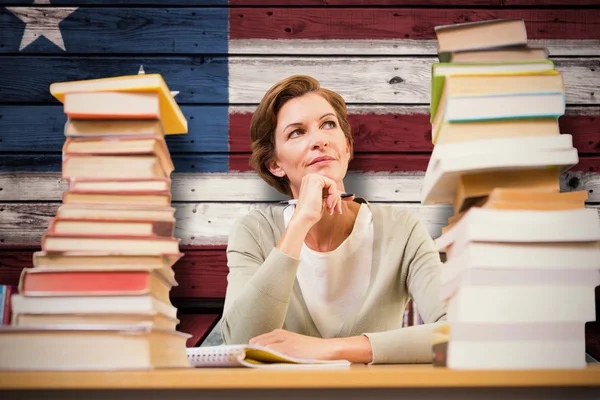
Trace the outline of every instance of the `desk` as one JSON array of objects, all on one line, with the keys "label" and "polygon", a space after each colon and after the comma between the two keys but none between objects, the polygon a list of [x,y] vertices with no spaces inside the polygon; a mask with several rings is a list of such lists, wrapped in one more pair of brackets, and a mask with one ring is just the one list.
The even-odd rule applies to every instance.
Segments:
[{"label": "desk", "polygon": [[249,399],[291,399],[308,398],[312,400],[341,398],[345,399],[366,398],[438,398],[446,400],[471,398],[500,399],[512,398],[575,399],[600,399],[600,364],[591,364],[583,370],[489,371],[457,371],[426,365],[379,365],[373,366],[357,365],[344,369],[276,370],[240,369],[189,369],[142,371],[96,372],[0,372],[0,396],[3,400],[31,398],[42,399],[56,398],[67,399],[156,399],[160,398],[185,399],[213,398],[218,399],[242,398]]}]

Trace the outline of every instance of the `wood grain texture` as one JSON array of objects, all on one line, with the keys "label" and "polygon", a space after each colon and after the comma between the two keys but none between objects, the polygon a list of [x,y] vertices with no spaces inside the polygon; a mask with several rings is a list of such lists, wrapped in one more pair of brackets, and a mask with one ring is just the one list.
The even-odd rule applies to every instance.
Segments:
[{"label": "wood grain texture", "polygon": [[[266,39],[232,39],[228,42],[229,54],[239,55],[244,54],[254,54],[271,55],[275,54],[292,55],[346,55],[350,54],[361,55],[402,55],[406,56],[423,55],[437,56],[437,41],[432,39],[401,39]],[[548,48],[551,57],[568,56],[600,56],[600,40],[596,39],[529,39],[528,45]]]},{"label": "wood grain texture", "polygon": [[[0,152],[61,152],[65,141],[64,128],[67,118],[64,113],[62,105],[33,105],[24,107],[19,105],[0,105]],[[225,152],[229,151],[228,142],[228,106],[184,106],[180,107],[188,122],[188,133],[184,135],[169,135],[165,138],[171,153],[189,153],[200,152],[204,153]],[[35,118],[30,117],[35,114]]]},{"label": "wood grain texture", "polygon": [[[268,185],[255,173],[175,173],[172,177],[171,191],[174,203],[183,202],[275,202],[287,198]],[[367,173],[349,172],[344,179],[345,190],[364,197],[373,202],[420,202],[420,192],[423,184],[424,172],[406,173]],[[68,186],[58,173],[0,173],[0,202],[62,202],[62,194]],[[562,191],[588,190],[590,203],[600,203],[600,173],[567,171],[560,178]]]},{"label": "wood grain texture", "polygon": [[[178,286],[173,287],[170,293],[171,298],[219,299],[224,298],[227,284],[226,279],[228,271],[226,258],[225,247],[221,246],[187,247],[182,245],[181,250],[184,255],[173,267]],[[20,275],[23,268],[33,268],[32,256],[34,252],[39,250],[39,244],[28,249],[13,249],[0,245],[0,285],[18,285]]]},{"label": "wood grain texture", "polygon": [[[350,105],[348,109],[348,116],[352,129],[355,152],[431,152],[433,148],[431,141],[431,125],[429,119],[429,108],[425,106],[362,106]],[[165,138],[171,154],[185,153],[250,152],[250,120],[256,107],[200,106],[182,106],[182,111],[187,118],[189,130],[186,135],[170,135]],[[66,116],[59,105],[21,106],[0,106],[0,152],[7,153],[48,152],[61,152],[65,139],[63,132]],[[572,134],[575,148],[582,154],[600,153],[600,107],[585,107],[569,106],[559,121],[561,132]],[[36,114],[36,118],[29,117]]]},{"label": "wood grain texture", "polygon": [[[0,387],[9,390],[28,390],[50,389],[73,390],[140,389],[144,390],[171,389],[178,391],[185,389],[304,389],[359,389],[419,388],[419,395],[424,388],[441,388],[445,397],[450,388],[487,388],[478,393],[507,389],[508,396],[499,395],[492,398],[497,399],[509,397],[516,387],[523,389],[521,398],[526,398],[541,388],[545,389],[539,398],[565,397],[566,392],[559,388],[570,387],[575,389],[573,398],[584,393],[589,394],[584,398],[592,399],[600,382],[600,364],[591,364],[580,370],[495,370],[452,370],[427,364],[381,365],[354,364],[349,368],[339,368],[294,370],[237,368],[211,368],[161,369],[146,371],[66,372],[0,372]],[[468,398],[472,391],[456,393],[456,398]],[[368,398],[368,392],[362,392]]]},{"label": "wood grain texture", "polygon": [[600,39],[597,25],[600,21],[600,10],[592,9],[581,10],[577,9],[472,9],[436,8],[432,9],[404,8],[328,8],[229,8],[230,22],[229,35],[231,39],[411,39],[415,40],[436,39],[435,26],[498,19],[524,19],[529,39]]},{"label": "wood grain texture", "polygon": [[207,336],[220,318],[220,314],[185,314],[179,313],[178,316],[180,323],[177,328],[178,331],[191,334],[192,336],[187,340],[186,345],[187,348],[192,347],[197,347]]},{"label": "wood grain texture", "polygon": [[[174,236],[181,239],[181,246],[221,246],[226,245],[228,236],[236,220],[254,209],[266,207],[267,203],[203,203],[199,204],[175,203],[177,221]],[[22,247],[40,247],[42,235],[47,232],[50,220],[55,214],[59,204],[55,203],[5,203],[0,206],[0,245],[13,248]],[[391,203],[392,206],[407,209],[423,222],[425,227],[433,238],[437,238],[441,233],[441,228],[447,225],[447,220],[452,214],[452,208],[446,205],[432,206],[424,206],[412,203]],[[600,205],[588,204],[588,207],[596,209],[600,212]]]},{"label": "wood grain texture", "polygon": [[[236,220],[254,209],[261,209],[267,207],[269,203],[173,203],[176,210],[176,224],[174,236],[181,239],[180,246],[205,246],[226,245],[228,236]],[[40,247],[42,235],[48,230],[50,221],[56,214],[59,203],[2,203],[0,207],[0,246],[13,247]],[[400,207],[408,210],[421,220],[432,237],[440,236],[441,228],[447,224],[447,220],[452,214],[451,208],[445,205],[435,206],[424,206],[412,203],[391,203],[395,207]]]},{"label": "wood grain texture", "polygon": [[[268,57],[240,57],[229,59],[229,90],[230,102],[234,104],[252,104],[260,102],[265,92],[275,83],[293,73],[309,75],[319,80],[322,86],[337,92],[349,103],[427,104],[430,102],[431,66],[437,59],[427,57],[419,58],[345,57],[292,57],[288,58]],[[600,59],[592,58],[554,58],[556,69],[563,74],[566,89],[567,103],[571,105],[584,104],[598,104],[597,89],[600,85]]]},{"label": "wood grain texture", "polygon": [[[50,95],[48,87],[51,83],[74,80],[133,74],[137,72],[142,63],[147,73],[162,73],[170,89],[180,91],[176,99],[180,103],[238,105],[258,104],[265,93],[274,83],[294,73],[311,75],[320,81],[322,86],[338,92],[349,103],[384,104],[430,104],[431,66],[438,59],[433,57],[404,58],[400,57],[237,57],[157,57],[153,58],[133,57],[32,57],[17,56],[3,58],[0,68],[0,86],[3,90],[2,102],[19,103],[58,103]],[[597,92],[600,85],[600,58],[555,58],[556,67],[564,76],[568,105],[600,105]]]},{"label": "wood grain texture", "polygon": [[[22,50],[48,54],[56,53],[93,54],[190,54],[194,53],[215,54],[227,54],[228,28],[228,8],[163,8],[145,7],[141,8],[105,7],[82,7],[75,10],[65,18],[60,17],[57,23],[51,24],[46,20],[52,16],[59,16],[64,9],[55,7],[47,8],[33,6],[14,11],[26,15],[33,24],[45,24],[45,36],[61,38],[65,48],[53,44],[46,39],[42,40],[31,38],[32,43]],[[3,33],[0,53],[18,53],[26,24],[9,9],[0,13],[0,29]]]}]

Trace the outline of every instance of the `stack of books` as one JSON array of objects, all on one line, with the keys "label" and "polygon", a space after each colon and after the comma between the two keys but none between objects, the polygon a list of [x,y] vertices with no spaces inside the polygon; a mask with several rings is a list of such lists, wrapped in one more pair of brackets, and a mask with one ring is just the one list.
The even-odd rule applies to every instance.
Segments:
[{"label": "stack of books", "polygon": [[587,191],[560,193],[559,175],[580,161],[570,135],[559,131],[558,118],[565,112],[565,90],[562,76],[547,57],[547,49],[528,47],[525,25],[522,20],[495,20],[436,28],[441,62],[433,65],[431,112],[433,149],[422,188],[422,204],[451,204],[454,212],[436,243],[438,250],[447,253],[441,280],[441,297],[448,305],[448,323],[436,332],[433,339],[433,363],[456,369],[545,369],[585,367],[585,322],[595,320],[594,288],[600,284],[600,223],[597,210],[586,208]]},{"label": "stack of books", "polygon": [[165,134],[187,133],[187,122],[160,75],[137,75],[103,79],[58,83],[50,85],[50,92],[63,103],[66,117],[62,175],[69,183],[61,204],[41,242],[41,251],[34,253],[33,268],[24,268],[19,285],[19,294],[12,296],[12,324],[0,331],[0,370],[100,370],[190,367],[186,354],[186,341],[191,335],[177,331],[177,309],[170,303],[170,290],[176,283],[172,266],[181,256],[178,239],[174,237],[175,215],[171,204],[171,173],[174,168],[165,140]]}]

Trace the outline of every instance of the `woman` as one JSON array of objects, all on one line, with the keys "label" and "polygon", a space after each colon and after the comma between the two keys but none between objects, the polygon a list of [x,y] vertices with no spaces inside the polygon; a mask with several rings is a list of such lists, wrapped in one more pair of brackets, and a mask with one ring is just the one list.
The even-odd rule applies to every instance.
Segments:
[{"label": "woman", "polygon": [[[279,191],[299,201],[295,206],[276,205],[251,212],[237,221],[230,234],[227,251],[229,276],[221,329],[225,344],[249,343],[263,345],[293,356],[320,359],[345,359],[357,363],[404,363],[431,362],[431,332],[435,322],[445,320],[446,307],[439,299],[441,261],[431,238],[421,222],[407,211],[397,207],[372,204],[361,198],[340,198],[345,190],[343,180],[353,153],[353,143],[344,100],[338,94],[320,87],[318,81],[308,76],[292,76],[274,85],[265,95],[253,116],[251,124],[252,155],[250,162],[264,180]],[[425,325],[402,328],[403,310],[411,295],[415,300]]]}]

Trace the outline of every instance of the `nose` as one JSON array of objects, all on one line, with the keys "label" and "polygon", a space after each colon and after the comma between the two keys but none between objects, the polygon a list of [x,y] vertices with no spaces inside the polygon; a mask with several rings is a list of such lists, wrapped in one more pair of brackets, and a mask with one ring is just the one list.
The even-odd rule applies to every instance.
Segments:
[{"label": "nose", "polygon": [[327,147],[329,143],[326,134],[317,129],[311,133],[312,140],[311,143],[311,147],[310,145],[311,150]]}]

